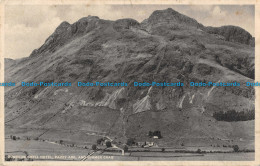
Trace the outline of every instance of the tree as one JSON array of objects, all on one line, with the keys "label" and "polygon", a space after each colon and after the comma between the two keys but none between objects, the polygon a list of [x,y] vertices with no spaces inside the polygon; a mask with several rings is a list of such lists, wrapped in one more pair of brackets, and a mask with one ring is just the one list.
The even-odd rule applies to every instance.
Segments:
[{"label": "tree", "polygon": [[162,138],[161,133],[160,131],[154,131],[153,136],[158,136],[159,139]]},{"label": "tree", "polygon": [[164,152],[165,152],[165,148],[162,148],[161,151]]},{"label": "tree", "polygon": [[254,114],[255,116],[254,110],[242,111],[239,112],[234,110],[229,110],[225,112],[221,111],[213,113],[213,116],[216,120],[221,121],[244,121],[256,119],[255,118]]},{"label": "tree", "polygon": [[107,141],[106,144],[107,148],[112,147],[112,145],[110,141]]},{"label": "tree", "polygon": [[162,138],[161,133],[159,130],[158,137],[159,139]]},{"label": "tree", "polygon": [[135,144],[135,139],[133,138],[129,138],[127,141],[127,145],[129,146],[133,146],[131,145]]},{"label": "tree", "polygon": [[65,142],[62,140],[60,140],[59,143],[62,144]]},{"label": "tree", "polygon": [[201,149],[197,149],[196,153],[197,151],[197,153],[201,153]]},{"label": "tree", "polygon": [[13,136],[12,139],[15,140],[16,140],[16,136]]},{"label": "tree", "polygon": [[6,155],[5,155],[5,161],[14,161],[16,159],[12,158],[12,156]]},{"label": "tree", "polygon": [[104,140],[105,139],[101,138],[97,140],[97,144],[100,145]]},{"label": "tree", "polygon": [[149,134],[148,134],[150,138],[153,137],[153,132],[151,131],[149,131]]},{"label": "tree", "polygon": [[233,148],[234,152],[238,152],[239,150],[239,146],[238,145],[234,145]]},{"label": "tree", "polygon": [[97,147],[94,143],[92,146],[92,150],[96,150],[97,148]]},{"label": "tree", "polygon": [[128,146],[126,144],[123,149],[126,153],[128,150]]}]

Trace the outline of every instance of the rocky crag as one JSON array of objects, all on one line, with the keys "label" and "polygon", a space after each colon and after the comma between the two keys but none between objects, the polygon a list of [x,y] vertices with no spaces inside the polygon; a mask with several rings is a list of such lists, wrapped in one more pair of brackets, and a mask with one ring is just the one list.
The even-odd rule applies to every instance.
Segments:
[{"label": "rocky crag", "polygon": [[[160,145],[183,146],[195,145],[200,146],[224,145],[236,143],[247,148],[252,147],[254,138],[254,120],[228,122],[216,120],[213,115],[217,112],[233,110],[246,113],[254,110],[254,88],[245,86],[235,87],[189,87],[189,81],[200,82],[238,82],[242,83],[254,81],[254,38],[242,28],[233,26],[213,27],[206,27],[194,20],[171,9],[167,9],[153,12],[151,16],[140,23],[132,19],[122,19],[114,21],[104,20],[94,16],[85,17],[72,24],[62,22],[41,47],[33,51],[29,57],[17,60],[6,59],[5,70],[5,81],[25,82],[71,82],[73,87],[24,87],[18,86],[5,88],[5,125],[12,129],[6,129],[6,133],[18,132],[19,128],[54,129],[61,133],[66,130],[75,131],[74,135],[63,136],[63,140],[84,140],[86,136],[83,131],[93,131],[103,133],[111,137],[115,137],[123,142],[128,138],[144,141],[151,139],[147,135],[149,131],[161,131],[163,138],[154,140]],[[87,82],[128,82],[128,87],[76,87],[78,81]],[[184,87],[133,87],[134,81],[143,82],[184,82]],[[31,132],[23,133],[24,135],[59,140],[59,135],[55,136],[50,132],[36,134]]]}]

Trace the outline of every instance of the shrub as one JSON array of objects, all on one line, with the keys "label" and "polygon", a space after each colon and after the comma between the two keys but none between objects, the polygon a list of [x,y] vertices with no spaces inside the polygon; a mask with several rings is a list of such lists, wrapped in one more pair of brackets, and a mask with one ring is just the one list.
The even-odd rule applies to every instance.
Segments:
[{"label": "shrub", "polygon": [[238,152],[239,150],[239,146],[238,145],[234,145],[233,148],[234,152]]},{"label": "shrub", "polygon": [[129,138],[127,141],[127,145],[129,146],[133,146],[131,145],[135,144],[135,139],[133,138]]},{"label": "shrub", "polygon": [[5,156],[5,161],[14,161],[15,159],[10,156],[6,155]]},{"label": "shrub", "polygon": [[101,138],[97,140],[97,144],[100,145],[104,140],[105,139]]},{"label": "shrub", "polygon": [[154,136],[158,136],[159,139],[162,138],[161,133],[160,131],[153,131],[155,132],[149,131],[148,135],[149,135],[150,138]]},{"label": "shrub", "polygon": [[110,141],[107,141],[106,144],[107,148],[112,147],[112,145]]},{"label": "shrub", "polygon": [[97,148],[97,147],[94,143],[92,146],[92,150],[96,150]]},{"label": "shrub", "polygon": [[149,131],[149,134],[148,134],[150,138],[153,137],[153,132],[151,131]]},{"label": "shrub", "polygon": [[126,153],[128,150],[128,146],[126,144],[123,149]]},{"label": "shrub", "polygon": [[230,110],[226,112],[221,111],[213,113],[213,116],[216,120],[221,121],[244,121],[251,120],[255,119],[255,115],[254,110],[252,110],[245,112],[244,111],[238,112],[234,110]]},{"label": "shrub", "polygon": [[165,148],[162,148],[161,151],[164,152],[165,152]]},{"label": "shrub", "polygon": [[196,149],[198,150],[195,152],[200,153],[202,152],[201,149]]}]

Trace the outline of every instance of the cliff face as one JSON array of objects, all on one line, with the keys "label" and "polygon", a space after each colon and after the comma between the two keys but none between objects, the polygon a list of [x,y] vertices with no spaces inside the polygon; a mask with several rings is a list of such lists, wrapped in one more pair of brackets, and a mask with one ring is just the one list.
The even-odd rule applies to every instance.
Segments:
[{"label": "cliff face", "polygon": [[[214,112],[234,110],[246,113],[254,108],[254,88],[242,86],[238,87],[204,87],[198,88],[189,86],[189,81],[200,82],[240,82],[241,84],[254,81],[254,48],[250,45],[252,37],[249,33],[238,27],[223,27],[217,28],[205,27],[195,20],[170,9],[156,11],[147,19],[141,23],[131,19],[123,19],[115,21],[104,20],[91,16],[83,18],[72,24],[63,21],[41,47],[33,51],[29,57],[14,62],[7,59],[5,75],[6,81],[22,82],[20,81],[35,82],[41,81],[50,82],[71,82],[73,87],[24,87],[18,86],[5,89],[5,121],[8,126],[14,126],[28,127],[35,126],[41,128],[94,130],[98,132],[104,132],[108,135],[124,139],[132,137],[142,140],[146,139],[148,131],[160,130],[164,138],[159,140],[159,144],[178,144],[195,140],[201,145],[204,144],[208,145],[212,139],[218,137],[232,139],[244,138],[246,144],[253,140],[253,135],[247,133],[253,129],[253,121],[239,122],[227,122],[217,121],[213,116]],[[77,87],[77,81],[86,82],[127,82],[128,86],[121,89],[117,87]],[[184,82],[184,87],[133,87],[134,81],[143,82]],[[240,134],[234,129],[241,126]]]},{"label": "cliff face", "polygon": [[59,48],[77,37],[87,33],[93,29],[98,27],[99,25],[97,24],[102,22],[101,21],[98,17],[94,16],[90,16],[82,18],[73,24],[71,25],[67,22],[65,21],[63,22],[59,25],[51,36],[47,38],[45,42],[40,48],[33,51],[30,56],[31,57],[49,52],[54,52]]},{"label": "cliff face", "polygon": [[254,39],[251,34],[246,31],[243,29],[239,27],[233,26],[224,26],[220,27],[207,27],[206,26],[205,31],[211,34],[215,34],[220,35],[224,37],[226,41],[236,42],[249,45],[254,46]]},{"label": "cliff face", "polygon": [[154,11],[148,19],[143,22],[143,23],[147,23],[148,25],[152,26],[160,24],[174,24],[178,25],[185,26],[188,28],[194,27],[199,28],[203,27],[203,25],[198,23],[196,20],[181,14],[178,12],[170,8],[169,8],[165,10],[160,10]]}]

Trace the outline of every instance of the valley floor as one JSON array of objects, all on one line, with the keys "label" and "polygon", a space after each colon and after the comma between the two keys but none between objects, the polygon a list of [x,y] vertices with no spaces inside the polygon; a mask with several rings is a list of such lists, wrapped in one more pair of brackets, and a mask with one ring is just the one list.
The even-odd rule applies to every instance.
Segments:
[{"label": "valley floor", "polygon": [[240,152],[236,153],[228,152],[199,153],[179,152],[173,152],[174,148],[167,148],[165,152],[157,151],[152,148],[150,152],[146,149],[141,150],[137,150],[129,148],[129,152],[127,152],[122,156],[121,152],[111,151],[107,151],[103,149],[95,151],[81,147],[70,147],[53,142],[48,141],[30,140],[12,140],[6,137],[5,142],[5,155],[8,155],[9,160],[11,157],[13,161],[25,160],[29,159],[39,161],[37,160],[70,161],[95,161],[99,160],[116,161],[151,161],[149,160],[158,161],[180,161],[178,160],[186,161],[184,160],[191,161],[250,161],[254,160],[255,152]]}]

